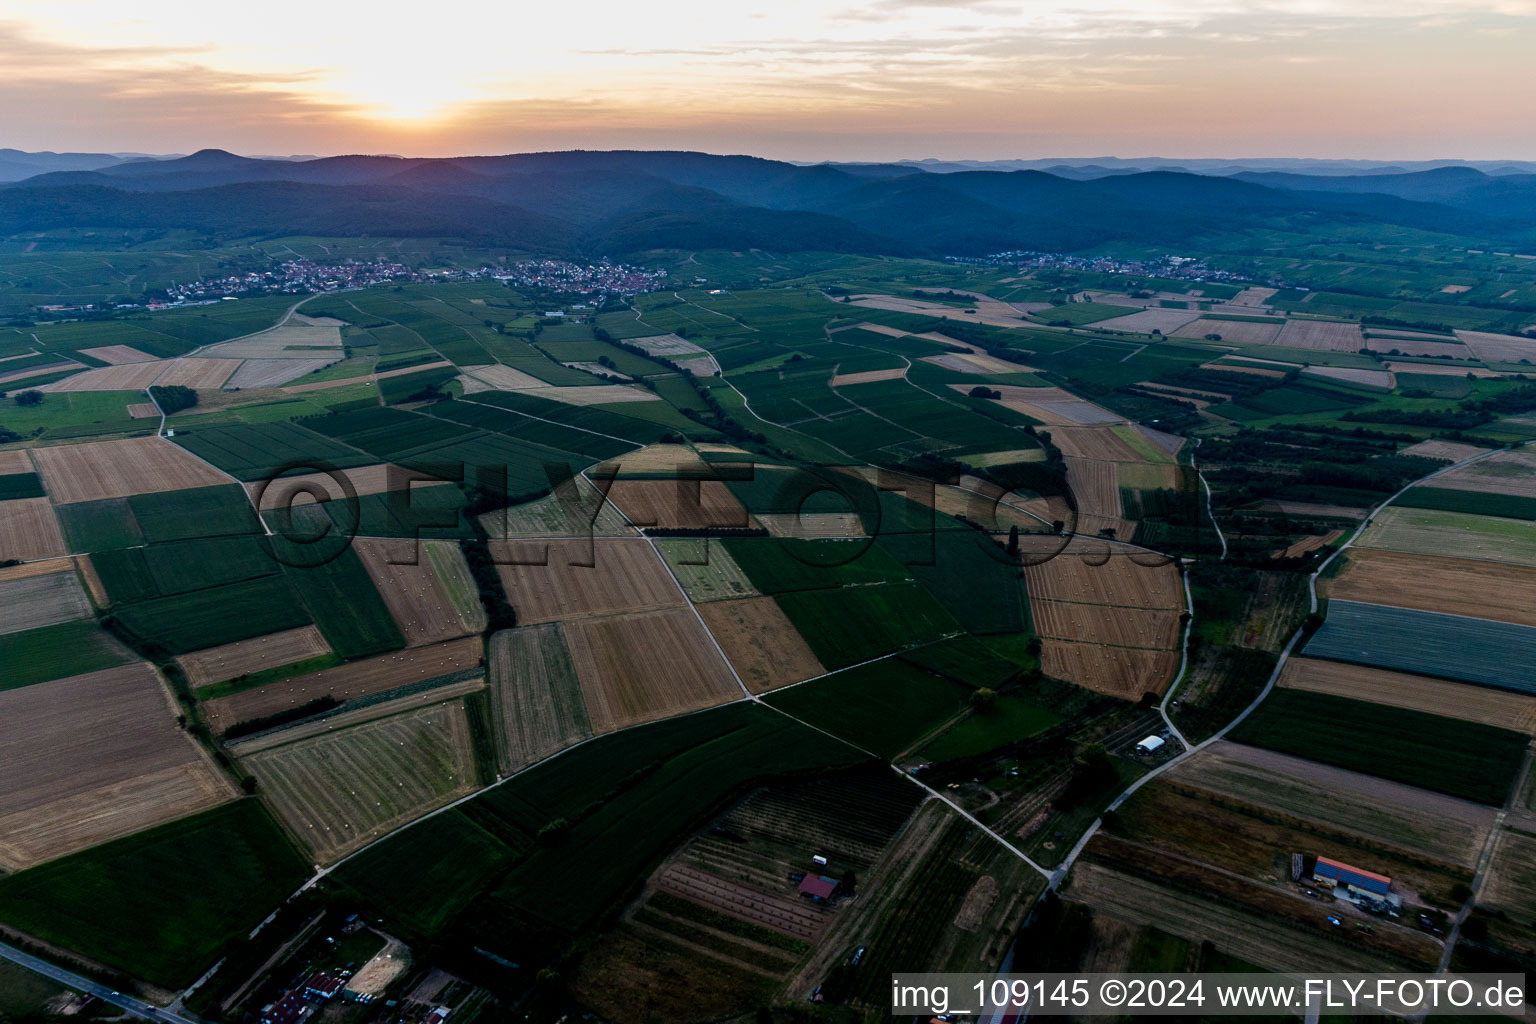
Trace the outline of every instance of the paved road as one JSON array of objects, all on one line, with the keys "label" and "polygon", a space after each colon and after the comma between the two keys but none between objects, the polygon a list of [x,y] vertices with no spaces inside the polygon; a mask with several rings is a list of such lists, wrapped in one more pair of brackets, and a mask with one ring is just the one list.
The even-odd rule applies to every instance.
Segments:
[{"label": "paved road", "polygon": [[172,1013],[118,992],[108,987],[54,965],[8,944],[0,943],[0,957],[13,962],[70,988],[93,996],[140,1018],[165,1024],[202,1024],[197,1019]]}]

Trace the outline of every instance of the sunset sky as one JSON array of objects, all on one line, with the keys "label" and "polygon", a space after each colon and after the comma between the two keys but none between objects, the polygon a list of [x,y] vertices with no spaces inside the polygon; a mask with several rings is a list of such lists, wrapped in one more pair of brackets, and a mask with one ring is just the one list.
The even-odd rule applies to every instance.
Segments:
[{"label": "sunset sky", "polygon": [[379,152],[438,155],[578,148],[688,148],[795,159],[982,158],[1065,156],[1324,156],[1393,159],[1536,157],[1536,110],[1531,62],[1536,50],[1536,0],[778,0],[760,5],[698,0],[343,5],[282,0],[243,4],[156,0],[127,5],[86,0],[7,0],[0,8],[0,145],[26,149],[182,152],[213,146],[254,154]]}]

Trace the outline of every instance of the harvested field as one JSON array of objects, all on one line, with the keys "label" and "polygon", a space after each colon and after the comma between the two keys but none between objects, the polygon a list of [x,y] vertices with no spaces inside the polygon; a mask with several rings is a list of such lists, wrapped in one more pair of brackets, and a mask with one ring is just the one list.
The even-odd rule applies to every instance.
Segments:
[{"label": "harvested field", "polygon": [[1273,288],[1253,286],[1246,288],[1228,301],[1230,305],[1249,307],[1263,307],[1278,290]]},{"label": "harvested field", "polygon": [[88,392],[145,390],[172,364],[166,361],[130,363],[87,370],[51,384],[42,386],[39,390],[51,392]]},{"label": "harvested field", "polygon": [[1008,304],[991,299],[978,299],[974,314],[959,307],[938,302],[876,294],[849,296],[851,304],[871,308],[946,318],[961,322],[978,323],[1004,327],[1021,327],[1029,324],[1020,311]]},{"label": "harvested field", "polygon": [[[244,485],[253,502],[259,500],[262,511],[288,506],[290,497],[294,507],[314,502],[316,496],[306,488],[315,488],[328,499],[344,499],[346,495],[340,483],[328,473],[281,475],[271,481],[257,480]],[[339,469],[335,473],[347,480],[359,497],[405,488],[398,486],[392,489],[390,478],[391,465],[382,463],[371,465]],[[418,473],[396,469],[399,479],[408,481],[421,479]]]},{"label": "harvested field", "polygon": [[651,355],[670,359],[679,356],[705,354],[705,349],[673,333],[655,336],[629,339],[627,343],[640,347]]},{"label": "harvested field", "polygon": [[80,353],[107,364],[116,365],[143,362],[156,361],[157,357],[126,345],[118,345],[79,349]]},{"label": "harvested field", "polygon": [[[946,345],[975,354],[984,354],[984,351],[969,343],[961,341],[938,332],[926,332],[912,336]],[[861,325],[868,329],[870,325]]]},{"label": "harvested field", "polygon": [[1287,320],[1276,340],[1276,344],[1285,347],[1325,351],[1356,352],[1364,345],[1364,337],[1358,324],[1303,320]]},{"label": "harvested field", "polygon": [[[548,383],[522,371],[503,365],[490,365],[469,367],[465,369],[466,374],[498,390],[518,390],[528,388],[548,387]],[[412,372],[419,368],[411,367]]]},{"label": "harvested field", "polygon": [[678,476],[697,475],[704,478],[712,475],[709,467],[691,447],[678,444],[653,444],[605,461],[589,471],[600,478],[610,475],[620,478],[665,477],[673,483]]},{"label": "harvested field", "polygon": [[697,377],[706,378],[714,375],[720,372],[721,368],[713,356],[682,359],[675,361],[678,367],[691,373]]},{"label": "harvested field", "polygon": [[1395,353],[1407,356],[1432,357],[1437,358],[1444,357],[1467,361],[1476,358],[1468,347],[1463,344],[1449,340],[1413,339],[1398,336],[1386,337],[1377,337],[1367,336],[1366,347],[1378,353]]},{"label": "harvested field", "polygon": [[469,637],[429,647],[412,649],[378,656],[287,679],[206,702],[204,706],[211,726],[219,733],[235,724],[281,713],[325,697],[340,701],[363,696],[434,678],[479,671],[483,645],[478,637]]},{"label": "harvested field", "polygon": [[1198,312],[1168,308],[1148,308],[1134,313],[1095,322],[1093,328],[1149,334],[1155,330],[1166,335],[1171,334],[1200,317]]},{"label": "harvested field", "polygon": [[1110,427],[1072,426],[1052,426],[1049,430],[1053,444],[1061,450],[1064,456],[1112,461],[1142,461],[1143,456]]},{"label": "harvested field", "polygon": [[747,575],[731,556],[724,543],[702,539],[658,540],[657,545],[671,570],[691,600],[697,603],[759,596],[758,592]]},{"label": "harvested field", "polygon": [[1489,362],[1517,363],[1523,360],[1536,360],[1536,339],[1480,331],[1458,330],[1454,333],[1479,359]]},{"label": "harvested field", "polygon": [[[1158,489],[1176,489],[1185,486],[1186,477],[1193,477],[1181,467],[1171,462],[1164,463],[1115,463],[1117,481],[1120,487],[1143,490]],[[1191,480],[1194,487],[1199,484]]]},{"label": "harvested field", "polygon": [[104,608],[109,604],[110,600],[103,583],[93,563],[88,555],[77,555],[71,560],[84,583],[88,594],[93,604],[97,607]]},{"label": "harvested field", "polygon": [[51,558],[12,565],[0,566],[0,584],[8,582],[69,571],[73,562],[64,558]]},{"label": "harvested field", "polygon": [[905,367],[874,370],[834,375],[829,382],[831,387],[837,387],[904,378],[907,371]]},{"label": "harvested field", "polygon": [[1355,520],[1362,519],[1366,513],[1365,509],[1346,506],[1329,505],[1301,502],[1288,502],[1279,501],[1263,506],[1267,508],[1271,507],[1284,514],[1305,517],[1337,518]]},{"label": "harvested field", "polygon": [[8,725],[0,749],[6,771],[0,775],[0,867],[14,871],[211,807],[236,796],[234,788],[187,734],[176,726],[174,702],[155,672],[143,662],[0,692],[0,716]]},{"label": "harvested field", "polygon": [[1278,379],[1285,376],[1286,371],[1275,367],[1286,364],[1254,365],[1259,362],[1269,363],[1271,361],[1248,361],[1242,360],[1238,357],[1224,357],[1219,360],[1201,365],[1200,369],[1208,369],[1231,372],[1235,372]]},{"label": "harvested field", "polygon": [[507,775],[591,736],[592,728],[561,624],[551,623],[500,631],[491,636],[487,659],[493,720],[497,729],[498,773]]},{"label": "harvested field", "polygon": [[342,358],[342,350],[337,349],[335,355],[329,358],[247,359],[228,379],[224,386],[229,389],[263,388],[277,387],[321,369]]},{"label": "harvested field", "polygon": [[130,417],[136,419],[146,419],[157,418],[161,415],[157,406],[152,403],[129,403],[125,408]]},{"label": "harvested field", "polygon": [[1047,639],[1042,647],[1041,666],[1046,675],[1074,683],[1091,690],[1135,702],[1148,692],[1161,694],[1171,682],[1180,660],[1178,652],[1104,646]]},{"label": "harvested field", "polygon": [[[330,363],[343,357],[343,344],[339,330],[333,326],[314,326],[290,323],[238,339],[209,346],[201,351],[208,357],[271,360],[290,358],[295,351],[329,355],[323,362]],[[315,353],[315,349],[334,349],[334,354]]]},{"label": "harvested field", "polygon": [[330,648],[316,627],[309,625],[182,655],[176,659],[192,686],[199,687],[245,675],[296,663],[330,653]]},{"label": "harvested field", "polygon": [[[497,569],[521,623],[528,624],[590,616],[684,606],[686,599],[669,572],[646,541],[638,539],[598,539],[589,547],[585,541],[562,541],[516,546],[521,549],[537,548],[548,552],[546,565],[498,564]],[[528,550],[512,551],[506,543],[493,544],[493,554],[501,561],[530,554]],[[594,565],[570,564],[585,560],[590,552]]]},{"label": "harvested field", "polygon": [[1077,503],[1081,515],[1118,518],[1122,516],[1122,504],[1115,463],[1072,456],[1067,456],[1064,460],[1067,472],[1067,482]]},{"label": "harvested field", "polygon": [[353,545],[410,648],[480,632],[485,626],[485,614],[459,546],[452,542],[356,538]]},{"label": "harvested field", "polygon": [[1477,899],[1479,905],[1492,907],[1503,911],[1519,921],[1530,922],[1536,913],[1536,835],[1510,828],[1502,829],[1495,842],[1487,873]]},{"label": "harvested field", "polygon": [[[1487,453],[1490,449],[1483,448],[1468,444],[1438,440],[1425,440],[1409,446],[1401,450],[1399,454],[1403,455],[1435,459],[1451,463],[1459,462]],[[1436,485],[1443,486],[1437,478]]]},{"label": "harvested field", "polygon": [[[1012,385],[1000,385],[993,389],[1002,393],[1002,398],[997,400],[1003,406],[1032,418],[1047,426],[1079,426],[1087,424],[1109,424],[1126,422],[1123,417],[1086,401],[1060,388],[1050,387],[1031,388]],[[951,383],[950,389],[966,395],[971,389],[969,385]]]},{"label": "harvested field", "polygon": [[243,736],[228,742],[225,747],[236,757],[249,757],[259,752],[319,736],[329,735],[354,726],[442,704],[485,691],[484,677],[472,672],[469,677],[450,682],[442,682],[374,701],[365,700],[343,711],[323,714],[248,736]]},{"label": "harvested field", "polygon": [[1536,541],[1528,523],[1478,515],[1394,506],[1389,506],[1378,513],[1356,541],[1355,547],[1380,548],[1417,554],[1479,559],[1525,565],[1536,565]]},{"label": "harvested field", "polygon": [[1031,599],[1030,608],[1035,629],[1042,637],[1095,644],[1164,650],[1173,650],[1179,642],[1179,613],[1173,610],[1115,607]]},{"label": "harvested field", "polygon": [[1395,361],[1384,364],[1387,369],[1398,374],[1416,374],[1438,376],[1466,377],[1469,373],[1475,377],[1484,378],[1498,376],[1496,372],[1480,366],[1452,365],[1441,363],[1416,363]]},{"label": "harvested field", "polygon": [[863,322],[852,326],[864,330],[892,337],[907,337],[908,333],[897,328],[884,325],[867,322]]},{"label": "harvested field", "polygon": [[755,517],[771,536],[802,539],[863,537],[867,535],[864,524],[856,512],[829,512],[825,513],[783,513],[759,514]]},{"label": "harvested field", "polygon": [[56,363],[45,366],[32,366],[25,369],[6,372],[0,372],[0,387],[15,381],[20,381],[43,374],[68,370],[87,369],[84,365],[72,360],[61,359]]},{"label": "harvested field", "polygon": [[0,503],[0,561],[15,559],[26,561],[56,557],[66,554],[67,550],[54,511],[47,498],[11,499]]},{"label": "harvested field", "polygon": [[620,509],[631,523],[642,528],[652,527],[666,529],[742,529],[752,525],[748,514],[723,481],[676,479],[621,479],[614,480],[608,492],[608,499]]},{"label": "harvested field", "polygon": [[1277,685],[1288,688],[1324,693],[1391,706],[1404,708],[1536,734],[1536,697],[1371,667],[1293,656],[1287,661]]},{"label": "harvested field", "polygon": [[242,361],[238,359],[200,358],[183,358],[175,361],[160,377],[155,383],[161,386],[177,385],[204,390],[221,388],[239,368]]},{"label": "harvested field", "polygon": [[740,678],[753,693],[761,693],[779,686],[824,674],[825,669],[772,597],[711,602],[698,607],[699,614]]},{"label": "harvested field", "polygon": [[0,475],[8,475],[30,473],[35,471],[25,448],[7,451],[0,451]]},{"label": "harvested field", "polygon": [[1340,529],[1334,529],[1326,533],[1306,537],[1276,552],[1275,557],[1281,559],[1289,559],[1298,558],[1327,546],[1339,540],[1345,532]]},{"label": "harvested field", "polygon": [[59,504],[216,485],[228,482],[228,477],[170,441],[154,437],[145,437],[34,449],[33,454],[50,495]]},{"label": "harvested field", "polygon": [[1495,809],[1413,787],[1255,747],[1219,741],[1168,772],[1168,778],[1305,820],[1313,820],[1367,838],[1378,838],[1393,845],[1466,867],[1474,866],[1496,815]]},{"label": "harvested field", "polygon": [[691,609],[682,608],[617,617],[580,619],[563,624],[594,732],[600,733],[736,700],[743,695],[731,672]]},{"label": "harvested field", "polygon": [[1453,611],[1457,614],[1536,627],[1536,569],[1469,559],[1428,556],[1384,550],[1350,548],[1346,568],[1335,578],[1322,581],[1325,594],[1332,598],[1396,606],[1435,612]]},{"label": "harvested field", "polygon": [[61,560],[58,564],[63,571],[0,582],[0,634],[17,632],[88,617],[93,613],[70,562]]},{"label": "harvested field", "polygon": [[461,701],[451,701],[262,751],[242,759],[246,769],[258,779],[264,800],[319,864],[333,863],[345,854],[444,803],[475,789],[475,775],[468,724]]},{"label": "harvested field", "polygon": [[578,406],[647,401],[661,401],[660,396],[637,386],[612,384],[614,385],[583,385],[563,387],[546,387],[535,389],[525,389],[524,393],[547,399]]},{"label": "harvested field", "polygon": [[1025,565],[1026,589],[1032,599],[1063,601],[1137,608],[1172,609],[1182,613],[1185,605],[1181,580],[1176,565],[1145,566],[1124,554],[1116,554],[1101,566],[1071,554],[1070,551],[1037,565]]},{"label": "harvested field", "polygon": [[[1206,319],[1197,319],[1170,333],[1172,337],[1202,339],[1211,334],[1219,334],[1222,340],[1243,344],[1273,344],[1282,332],[1284,321],[1278,319],[1270,323]],[[1222,364],[1221,369],[1229,368]]]},{"label": "harvested field", "polygon": [[[447,360],[438,360],[429,363],[413,365],[392,370],[352,377],[285,386],[280,390],[285,394],[300,394],[339,388],[359,384],[367,384],[386,379],[451,366]],[[479,382],[476,382],[480,390],[495,390]],[[460,380],[466,379],[464,375],[460,375]]]},{"label": "harvested field", "polygon": [[[574,477],[569,489],[534,501],[484,514],[479,520],[492,538],[508,540],[591,536],[602,537],[632,537],[635,531],[626,524],[621,514],[600,490],[583,477]],[[542,548],[542,545],[518,545],[520,549]]]},{"label": "harvested field", "polygon": [[1395,376],[1389,371],[1333,367],[1308,367],[1302,370],[1302,375],[1385,389],[1390,389],[1396,386]]},{"label": "harvested field", "polygon": [[1435,478],[1429,486],[1536,498],[1536,452],[1529,449],[1519,449],[1499,453],[1466,466],[1460,467]]}]

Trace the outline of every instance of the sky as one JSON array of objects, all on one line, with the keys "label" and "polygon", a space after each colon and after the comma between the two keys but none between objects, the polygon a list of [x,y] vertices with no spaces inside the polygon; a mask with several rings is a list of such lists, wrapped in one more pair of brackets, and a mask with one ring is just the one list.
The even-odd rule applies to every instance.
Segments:
[{"label": "sky", "polygon": [[721,0],[554,0],[356,5],[290,0],[211,4],[203,0],[6,0],[0,7],[0,145],[32,150],[172,153],[211,147],[262,155],[376,153],[435,156],[581,148],[687,148],[798,160],[1025,159],[1060,156],[1323,157],[1366,159],[1536,159],[1535,0],[782,0],[751,4]]}]

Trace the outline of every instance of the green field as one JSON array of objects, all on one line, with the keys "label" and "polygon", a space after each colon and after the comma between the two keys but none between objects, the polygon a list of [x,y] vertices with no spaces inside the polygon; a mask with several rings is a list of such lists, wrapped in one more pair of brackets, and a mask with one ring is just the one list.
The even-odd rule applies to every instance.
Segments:
[{"label": "green field", "polygon": [[157,645],[176,655],[310,624],[311,618],[284,576],[277,575],[120,606],[112,612],[119,624],[142,640]]},{"label": "green field", "polygon": [[972,690],[894,657],[840,672],[766,695],[766,702],[810,724],[826,730],[887,760],[902,752],[966,708]]},{"label": "green field", "polygon": [[895,584],[880,586],[856,587],[777,594],[776,600],[823,665],[830,669],[840,668],[932,640],[960,630],[954,619],[924,588],[915,584]]},{"label": "green field", "polygon": [[992,708],[976,710],[950,727],[918,751],[920,757],[936,763],[976,756],[1032,736],[1061,721],[1061,717],[1048,709],[1027,700],[1008,694],[1001,694]]},{"label": "green field", "polygon": [[19,473],[0,476],[0,501],[38,497],[44,497],[45,493],[39,477],[36,473]]},{"label": "green field", "polygon": [[759,592],[767,594],[905,580],[913,574],[883,547],[864,540],[807,540],[772,538],[727,538],[722,542],[733,560],[745,573]]},{"label": "green field", "polygon": [[180,540],[205,537],[261,533],[255,513],[243,488],[236,483],[191,489],[136,495],[127,499],[144,540],[151,542]]},{"label": "green field", "polygon": [[285,566],[286,575],[334,652],[344,658],[362,657],[404,647],[405,641],[356,552],[348,546],[336,558],[316,567]]},{"label": "green field", "polygon": [[1536,532],[1524,521],[1498,517],[1473,515],[1460,512],[1394,506],[1382,510],[1355,542],[1362,547],[1381,548],[1415,554],[1488,559],[1536,566]]},{"label": "green field", "polygon": [[1502,805],[1519,770],[1529,738],[1524,734],[1471,722],[1334,696],[1279,688],[1227,738],[1233,741],[1266,748],[1486,804]]},{"label": "green field", "polygon": [[1447,678],[1522,693],[1536,693],[1536,627],[1476,618],[1342,600],[1330,600],[1327,620],[1304,648],[1308,656]]},{"label": "green field", "polygon": [[1429,509],[1531,521],[1536,519],[1536,498],[1514,495],[1447,488],[1421,486],[1410,489],[1396,499],[1394,504],[1400,507]]},{"label": "green field", "polygon": [[0,677],[0,691],[112,667],[132,660],[131,655],[102,632],[92,620],[84,620],[57,624],[36,629],[0,635],[0,664],[6,669]]},{"label": "green field", "polygon": [[0,917],[13,926],[165,988],[182,989],[203,974],[230,941],[243,936],[304,881],[309,870],[259,803],[245,799],[0,879]]}]

